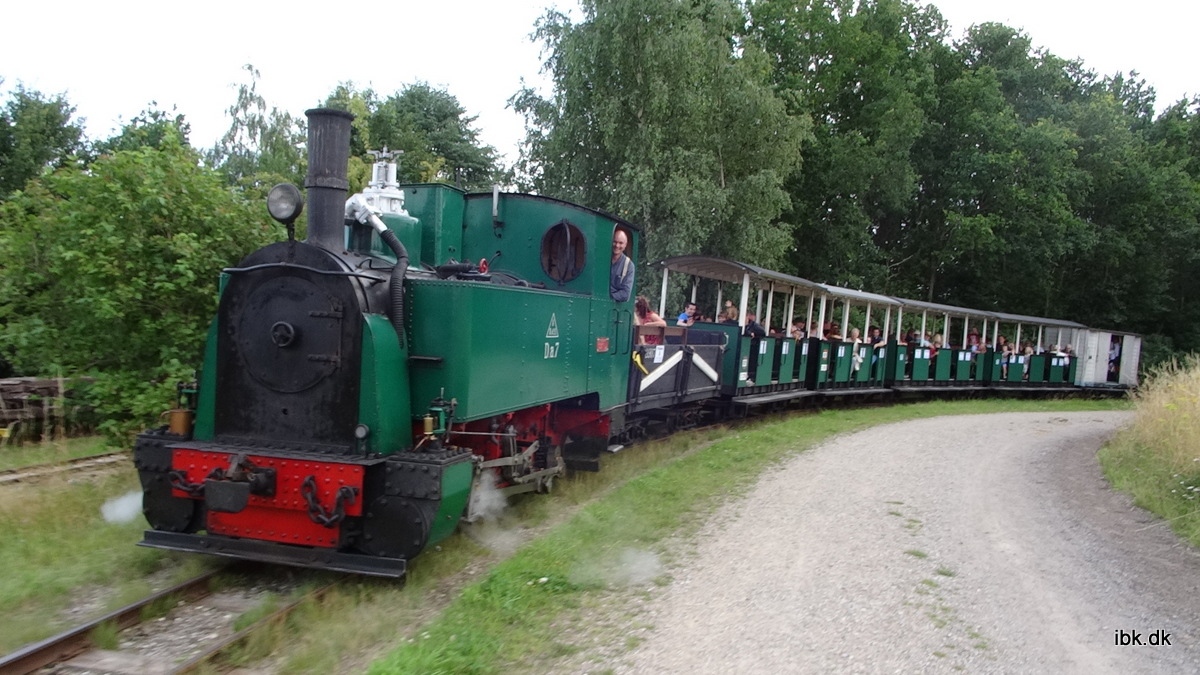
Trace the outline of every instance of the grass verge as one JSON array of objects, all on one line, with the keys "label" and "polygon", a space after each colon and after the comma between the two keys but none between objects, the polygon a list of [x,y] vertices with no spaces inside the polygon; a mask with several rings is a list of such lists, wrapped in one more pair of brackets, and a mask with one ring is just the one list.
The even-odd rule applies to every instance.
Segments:
[{"label": "grass verge", "polygon": [[1166,519],[1177,534],[1200,547],[1200,357],[1193,356],[1180,363],[1170,363],[1146,378],[1134,400],[1135,422],[1098,453],[1100,462],[1109,481],[1116,487],[1131,494],[1136,504]]},{"label": "grass verge", "polygon": [[29,443],[21,445],[0,445],[0,470],[21,468],[38,464],[55,462],[101,454],[115,450],[107,445],[102,436],[88,436],[43,443]]},{"label": "grass verge", "polygon": [[[561,626],[572,613],[597,602],[610,586],[603,570],[618,569],[629,561],[630,552],[655,551],[668,536],[694,533],[711,511],[725,500],[743,493],[763,471],[829,437],[878,424],[939,415],[1027,411],[1062,411],[1124,408],[1122,402],[1072,401],[960,401],[828,412],[751,423],[695,452],[661,453],[655,465],[616,485],[608,494],[583,506],[568,522],[522,548],[463,591],[437,617],[420,628],[407,641],[371,667],[370,673],[493,673],[535,669],[577,649]],[[630,453],[657,452],[652,446]]]},{"label": "grass verge", "polygon": [[[135,519],[122,523],[106,523],[100,508],[111,499],[140,491],[136,474],[131,471],[85,478],[77,482],[61,477],[32,484],[0,487],[0,568],[5,571],[0,577],[0,653],[7,653],[24,644],[42,638],[144,596],[150,589],[149,576],[165,568],[179,565],[177,556],[135,546],[146,524],[137,510]],[[166,573],[164,584],[198,572],[204,563],[198,558],[185,564],[176,574]]]}]

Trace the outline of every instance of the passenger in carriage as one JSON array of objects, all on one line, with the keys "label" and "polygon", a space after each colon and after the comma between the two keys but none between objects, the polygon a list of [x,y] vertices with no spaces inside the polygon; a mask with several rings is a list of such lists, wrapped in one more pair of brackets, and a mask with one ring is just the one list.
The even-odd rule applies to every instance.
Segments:
[{"label": "passenger in carriage", "polygon": [[792,324],[789,333],[792,338],[799,340],[804,340],[807,336],[803,327],[803,322],[797,321]]},{"label": "passenger in carriage", "polygon": [[[645,296],[637,295],[635,301],[635,322],[637,326],[665,327],[667,325],[660,315],[653,311],[650,307],[648,301]],[[639,336],[639,344],[655,345],[662,344],[662,339],[660,335],[648,335],[646,336]]]},{"label": "passenger in carriage", "polygon": [[972,353],[978,353],[981,349],[979,332],[976,329],[972,328],[968,330],[966,349]]},{"label": "passenger in carriage", "polygon": [[738,326],[738,311],[736,307],[732,306],[732,304],[727,302],[724,314],[724,318],[720,323],[723,325],[727,325]]},{"label": "passenger in carriage", "polygon": [[839,341],[844,340],[840,324],[836,322],[832,324],[827,332],[826,339],[833,341]]},{"label": "passenger in carriage", "polygon": [[930,353],[930,359],[934,358],[943,345],[943,339],[941,334],[935,334],[932,339]]},{"label": "passenger in carriage", "polygon": [[855,327],[850,330],[846,340],[851,345],[852,363],[852,370],[855,372],[859,371],[863,360],[862,354],[859,348],[862,342],[859,329]]},{"label": "passenger in carriage", "polygon": [[872,326],[867,341],[870,344],[872,348],[871,364],[873,368],[879,359],[879,350],[885,347],[887,341],[880,326]]},{"label": "passenger in carriage", "polygon": [[696,304],[692,302],[688,302],[685,307],[685,310],[678,316],[676,325],[684,327],[692,326],[696,321],[696,313],[697,309]]},{"label": "passenger in carriage", "polygon": [[746,316],[746,322],[743,334],[748,337],[757,338],[761,338],[766,337],[766,331],[756,321],[756,316],[754,313],[748,312]]},{"label": "passenger in carriage", "polygon": [[1008,344],[1006,337],[1003,335],[999,335],[997,341],[996,352],[1000,354],[1001,360],[1002,379],[1007,379],[1008,365],[1013,353],[1012,346]]}]

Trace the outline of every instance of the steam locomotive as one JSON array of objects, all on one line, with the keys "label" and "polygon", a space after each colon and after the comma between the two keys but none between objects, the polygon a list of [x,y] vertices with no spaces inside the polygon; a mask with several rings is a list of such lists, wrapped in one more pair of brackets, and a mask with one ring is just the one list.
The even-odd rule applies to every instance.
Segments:
[{"label": "steam locomotive", "polygon": [[[262,248],[220,274],[220,308],[209,329],[198,386],[170,427],[140,434],[134,452],[148,524],[143,546],[390,577],[403,577],[409,560],[478,514],[472,496],[493,483],[503,495],[548,490],[566,469],[597,470],[601,454],[635,438],[653,423],[676,425],[746,407],[791,402],[815,395],[875,394],[922,386],[1070,388],[1087,368],[1048,355],[1041,363],[999,364],[999,350],[989,348],[968,359],[948,347],[939,357],[892,339],[853,368],[860,345],[821,338],[744,335],[750,289],[755,286],[769,322],[774,299],[790,296],[787,323],[791,325],[797,292],[809,294],[808,326],[818,297],[821,322],[840,299],[844,314],[853,303],[886,308],[885,335],[901,325],[901,311],[943,311],[947,334],[955,321],[994,323],[1032,318],[969,312],[952,320],[950,308],[906,305],[904,301],[832,287],[740,263],[693,255],[658,262],[666,295],[668,272],[688,274],[694,285],[703,279],[741,286],[739,323],[659,327],[636,326],[633,297],[615,299],[610,292],[613,236],[624,232],[630,258],[637,260],[640,229],[623,219],[567,202],[528,194],[468,193],[444,184],[398,185],[390,154],[377,152],[370,186],[347,199],[351,115],[339,110],[308,110],[307,240],[295,240],[294,223],[305,206],[297,187],[278,185],[267,199],[270,214],[288,227],[288,239]],[[1080,332],[1082,325],[1047,320],[1045,327]]]}]

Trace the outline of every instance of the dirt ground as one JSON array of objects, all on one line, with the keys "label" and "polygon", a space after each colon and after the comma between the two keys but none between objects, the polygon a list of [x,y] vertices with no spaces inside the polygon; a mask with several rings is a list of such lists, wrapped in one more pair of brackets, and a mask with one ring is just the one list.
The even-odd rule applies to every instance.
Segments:
[{"label": "dirt ground", "polygon": [[[625,647],[578,655],[570,671],[634,673],[1017,672],[1200,672],[1200,554],[1175,537],[1166,524],[1108,487],[1094,457],[1099,446],[1132,417],[1126,411],[968,416],[903,422],[837,438],[769,472],[745,498],[722,508],[702,532],[693,554],[672,571],[670,585],[620,609],[626,629],[608,639]],[[1141,645],[1116,644],[1136,636]],[[617,617],[596,617],[610,627]]]}]

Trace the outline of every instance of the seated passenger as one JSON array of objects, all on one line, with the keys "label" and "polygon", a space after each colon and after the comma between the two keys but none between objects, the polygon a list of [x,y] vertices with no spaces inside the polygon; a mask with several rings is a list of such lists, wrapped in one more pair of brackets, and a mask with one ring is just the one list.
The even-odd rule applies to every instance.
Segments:
[{"label": "seated passenger", "polygon": [[748,312],[746,316],[746,324],[744,328],[743,335],[755,338],[762,338],[766,336],[766,331],[756,321],[756,316],[754,313]]},{"label": "seated passenger", "polygon": [[803,322],[797,321],[792,324],[789,334],[793,338],[799,340],[805,339],[806,335],[803,326]]},{"label": "seated passenger", "polygon": [[720,323],[723,325],[729,325],[738,326],[738,310],[730,304],[727,304],[724,314],[724,318]]},{"label": "seated passenger", "polygon": [[855,327],[851,329],[846,339],[851,345],[852,363],[852,369],[855,373],[860,369],[863,359],[861,352],[859,348],[862,342],[859,329]]},{"label": "seated passenger", "polygon": [[693,325],[696,321],[696,312],[697,308],[695,304],[696,303],[688,302],[683,313],[678,316],[676,325],[685,327]]},{"label": "seated passenger", "polygon": [[[635,300],[635,322],[637,326],[649,326],[666,327],[666,322],[659,315],[650,308],[648,301],[644,296],[638,295]],[[647,336],[639,336],[639,344],[655,345],[662,344],[661,336],[657,335],[649,335]]]},{"label": "seated passenger", "polygon": [[840,324],[835,322],[831,324],[829,332],[827,336],[827,340],[837,340],[839,341],[844,339],[841,330]]},{"label": "seated passenger", "polygon": [[1013,353],[1012,346],[1008,344],[1006,337],[1000,334],[997,339],[996,352],[1000,354],[1001,362],[1001,375],[1002,379],[1007,379],[1007,375],[1008,365],[1011,359]]}]

